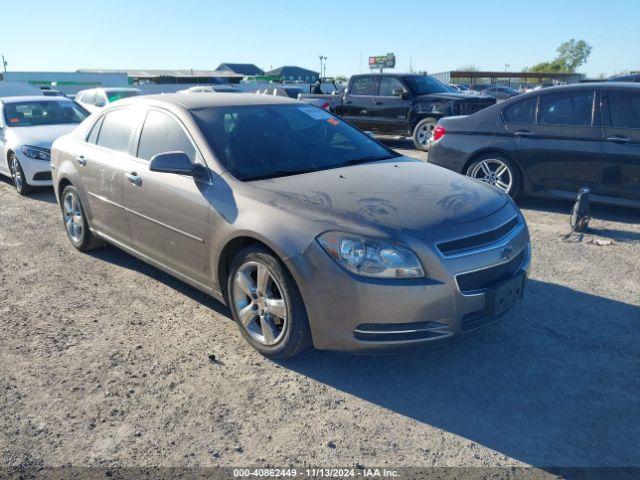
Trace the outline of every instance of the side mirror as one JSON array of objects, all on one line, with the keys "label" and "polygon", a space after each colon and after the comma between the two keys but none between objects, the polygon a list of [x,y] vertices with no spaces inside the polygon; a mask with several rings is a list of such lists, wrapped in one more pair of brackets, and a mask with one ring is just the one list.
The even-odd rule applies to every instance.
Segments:
[{"label": "side mirror", "polygon": [[150,171],[179,174],[193,175],[194,171],[194,166],[187,155],[183,152],[174,152],[161,153],[152,157],[149,166]]},{"label": "side mirror", "polygon": [[401,98],[404,99],[407,97],[407,92],[403,89],[397,89],[392,91],[393,96],[396,96]]}]

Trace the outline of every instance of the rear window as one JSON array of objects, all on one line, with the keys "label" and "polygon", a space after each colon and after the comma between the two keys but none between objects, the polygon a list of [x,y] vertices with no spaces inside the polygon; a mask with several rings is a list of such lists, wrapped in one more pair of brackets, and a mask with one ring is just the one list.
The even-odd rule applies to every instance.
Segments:
[{"label": "rear window", "polygon": [[503,113],[506,121],[509,123],[535,123],[535,117],[538,97],[533,97],[526,100],[518,102],[505,109]]},{"label": "rear window", "polygon": [[108,91],[106,92],[107,98],[109,103],[114,102],[121,99],[139,95],[140,94],[136,91]]},{"label": "rear window", "polygon": [[581,92],[565,92],[546,95],[542,96],[540,104],[540,123],[547,124],[582,126],[590,126],[592,122],[593,103],[594,95],[594,91],[583,91]]},{"label": "rear window", "polygon": [[81,122],[88,116],[88,112],[77,104],[71,101],[63,100],[35,100],[21,102],[9,103],[5,104],[4,109],[5,123],[11,127],[35,126],[64,124],[77,124]]}]

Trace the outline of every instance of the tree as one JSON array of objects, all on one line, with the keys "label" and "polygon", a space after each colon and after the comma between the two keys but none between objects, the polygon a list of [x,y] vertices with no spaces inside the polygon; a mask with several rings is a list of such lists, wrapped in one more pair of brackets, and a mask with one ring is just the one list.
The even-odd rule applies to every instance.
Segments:
[{"label": "tree", "polygon": [[471,64],[470,65],[462,66],[457,68],[455,71],[463,71],[476,72],[481,71],[481,68],[478,66]]},{"label": "tree", "polygon": [[563,43],[557,48],[558,55],[553,61],[540,63],[529,68],[527,71],[535,72],[572,73],[580,66],[585,64],[592,51],[592,47],[583,40],[576,41],[575,39],[571,39]]},{"label": "tree", "polygon": [[586,63],[592,51],[592,47],[583,40],[577,41],[573,38],[568,41],[561,44],[557,49],[558,55],[557,60],[561,60],[565,65],[568,71],[573,72],[582,65]]}]

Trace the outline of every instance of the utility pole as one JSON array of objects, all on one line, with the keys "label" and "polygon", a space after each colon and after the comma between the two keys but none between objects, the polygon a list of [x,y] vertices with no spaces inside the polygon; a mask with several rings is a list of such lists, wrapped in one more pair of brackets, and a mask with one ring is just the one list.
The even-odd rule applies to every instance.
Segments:
[{"label": "utility pole", "polygon": [[[510,66],[510,64],[505,64],[505,73],[507,73],[507,71]],[[508,80],[508,84],[510,87],[511,83],[511,79],[509,76]]]},{"label": "utility pole", "polygon": [[2,63],[3,71],[6,75],[7,71],[7,67],[8,63],[5,59],[4,55],[2,55]]},{"label": "utility pole", "polygon": [[[319,74],[321,78],[324,77],[324,76],[326,72],[326,63],[327,57],[322,55],[319,55],[318,57],[320,61],[320,72]],[[324,72],[323,74],[323,70],[324,68]]]}]

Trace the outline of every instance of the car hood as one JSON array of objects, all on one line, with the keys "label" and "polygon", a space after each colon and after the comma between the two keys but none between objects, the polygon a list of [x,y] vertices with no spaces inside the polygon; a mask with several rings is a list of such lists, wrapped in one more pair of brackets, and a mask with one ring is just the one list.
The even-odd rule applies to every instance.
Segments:
[{"label": "car hood", "polygon": [[39,126],[17,127],[13,127],[8,130],[11,135],[11,142],[17,146],[22,145],[27,145],[50,149],[52,144],[56,139],[73,131],[77,126],[77,124],[61,124],[59,125],[47,125]]},{"label": "car hood", "polygon": [[314,219],[325,224],[333,215],[339,224],[361,222],[367,226],[384,226],[418,233],[437,228],[457,225],[477,220],[490,215],[505,206],[507,198],[489,186],[443,168],[400,156],[391,160],[304,174],[250,182],[261,194],[270,194],[267,203],[296,212],[312,209]]}]

